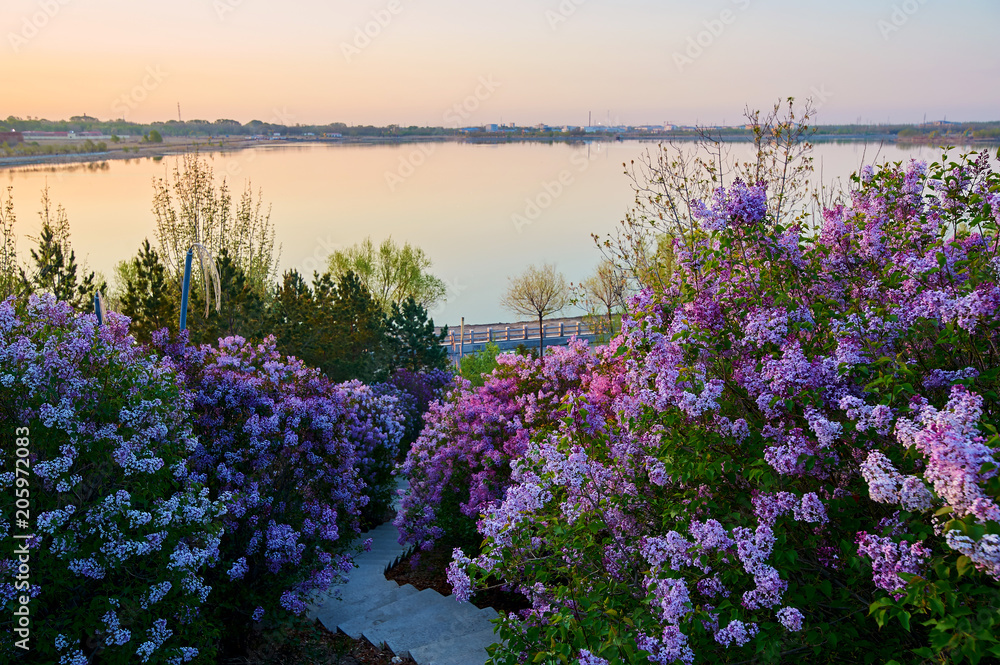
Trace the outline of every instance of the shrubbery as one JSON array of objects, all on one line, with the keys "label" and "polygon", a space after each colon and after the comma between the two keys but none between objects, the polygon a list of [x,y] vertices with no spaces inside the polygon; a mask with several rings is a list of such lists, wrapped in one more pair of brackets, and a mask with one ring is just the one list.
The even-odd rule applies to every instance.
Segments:
[{"label": "shrubbery", "polygon": [[[594,368],[614,362],[609,357],[597,358],[590,354],[584,342],[574,342],[568,347],[555,348],[542,361],[529,355],[510,354],[498,356],[498,369],[486,379],[485,386],[474,389],[462,378],[441,402],[431,404],[424,430],[412,447],[401,470],[410,479],[410,487],[396,521],[403,541],[429,550],[437,540],[444,538],[447,542],[475,540],[475,521],[481,510],[502,497],[510,482],[510,462],[523,454],[533,434],[555,426],[559,419],[558,406],[565,397],[589,392],[599,396],[595,400],[606,398],[613,388]],[[600,428],[599,417],[589,421]]]},{"label": "shrubbery", "polygon": [[[433,411],[407,465],[415,486],[399,518],[411,541],[438,538],[447,497],[458,497],[465,515],[479,516],[482,552],[457,553],[448,575],[460,596],[497,577],[528,595],[533,609],[503,621],[493,662],[703,662],[874,662],[971,661],[1000,656],[994,628],[1000,621],[1000,479],[996,455],[1000,360],[1000,256],[997,252],[1000,184],[985,155],[953,164],[865,169],[848,204],[825,210],[821,227],[809,232],[779,224],[768,214],[766,185],[737,182],[694,209],[694,227],[677,233],[665,288],[641,293],[613,346],[621,364],[541,362],[537,369],[513,358],[482,389],[457,391]],[[579,390],[594,366],[614,391]],[[530,378],[536,370],[559,391],[538,393]]]},{"label": "shrubbery", "polygon": [[[222,339],[218,346],[193,347],[156,335],[162,358],[128,336],[127,319],[112,313],[100,328],[93,315],[75,315],[68,304],[32,297],[24,312],[16,311],[13,299],[0,305],[0,407],[12,435],[16,426],[29,428],[30,474],[15,477],[13,437],[4,439],[0,480],[2,520],[13,518],[15,486],[30,488],[30,515],[37,536],[31,542],[31,656],[42,662],[87,663],[99,654],[102,663],[212,661],[221,639],[247,635],[251,622],[304,613],[308,597],[343,579],[350,568],[351,547],[365,509],[386,510],[393,482],[391,472],[404,428],[395,398],[381,395],[357,382],[334,386],[320,372],[277,353],[272,338],[256,346],[237,338]],[[17,560],[7,547],[0,562],[2,603],[9,618],[15,606]],[[12,524],[3,521],[2,541],[11,543]],[[3,657],[13,657],[12,639],[3,641]]]},{"label": "shrubbery", "polygon": [[[141,350],[127,334],[127,319],[110,314],[108,324],[98,329],[94,316],[77,317],[67,303],[32,297],[26,312],[16,313],[11,298],[0,304],[0,403],[6,428],[2,457],[0,526],[4,550],[0,564],[0,603],[4,605],[2,659],[12,663],[16,653],[11,622],[15,595],[30,593],[30,645],[37,662],[83,664],[97,652],[105,663],[184,662],[196,656],[210,657],[214,649],[212,628],[201,613],[211,589],[205,581],[210,566],[219,562],[225,502],[210,496],[187,462],[198,444],[188,416],[192,403],[170,363]],[[11,545],[13,533],[36,533],[29,545],[29,590],[15,589],[18,560]],[[30,528],[13,530],[15,485],[30,497]],[[30,473],[14,463],[13,428],[27,428]]]}]

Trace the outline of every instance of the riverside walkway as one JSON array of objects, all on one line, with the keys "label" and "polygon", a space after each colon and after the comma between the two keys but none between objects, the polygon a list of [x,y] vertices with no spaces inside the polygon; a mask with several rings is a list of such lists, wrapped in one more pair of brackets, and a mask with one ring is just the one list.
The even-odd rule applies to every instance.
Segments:
[{"label": "riverside walkway", "polygon": [[[539,341],[539,327],[537,323],[519,322],[513,323],[469,324],[448,327],[448,333],[443,342],[448,349],[449,359],[456,364],[464,355],[473,354],[483,350],[489,342],[495,344],[503,351],[512,351],[522,345],[531,348],[537,348]],[[575,336],[592,344],[599,338],[580,317],[545,320],[543,327],[545,347],[564,346]]]}]

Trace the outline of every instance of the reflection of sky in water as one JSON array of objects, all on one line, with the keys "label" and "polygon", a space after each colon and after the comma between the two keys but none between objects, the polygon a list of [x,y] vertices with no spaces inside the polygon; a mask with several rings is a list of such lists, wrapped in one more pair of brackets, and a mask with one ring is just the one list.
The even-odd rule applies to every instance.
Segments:
[{"label": "reflection of sky in water", "polygon": [[[432,259],[434,272],[449,285],[448,303],[433,313],[437,322],[457,323],[463,315],[467,321],[481,323],[514,319],[497,305],[508,278],[532,263],[554,262],[570,281],[581,282],[601,259],[591,235],[613,233],[635,198],[622,166],[656,144],[627,142],[582,145],[523,143],[496,146],[450,143],[385,146],[267,146],[210,157],[218,177],[226,173],[233,188],[242,189],[250,179],[271,206],[281,250],[281,270],[296,268],[310,276],[332,249],[348,246],[370,235],[377,241],[388,236],[420,246]],[[111,277],[115,262],[134,256],[144,237],[154,238],[151,181],[172,169],[178,158],[113,161],[97,168],[87,165],[11,170],[0,173],[2,185],[13,184],[21,257],[26,256],[30,241],[25,237],[38,235],[38,194],[47,181],[52,200],[66,208],[71,224],[74,249],[93,268]],[[942,157],[938,147],[823,143],[814,150],[816,172],[827,182],[839,177],[844,180],[865,161],[905,161],[912,157],[933,161]],[[745,145],[733,147],[733,156],[750,155]]]}]

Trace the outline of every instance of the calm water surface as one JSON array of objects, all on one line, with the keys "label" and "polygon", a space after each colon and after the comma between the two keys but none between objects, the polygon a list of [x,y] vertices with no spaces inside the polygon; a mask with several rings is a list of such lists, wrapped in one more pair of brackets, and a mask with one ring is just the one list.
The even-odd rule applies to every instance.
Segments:
[{"label": "calm water surface", "polygon": [[[602,258],[590,235],[612,233],[634,200],[631,182],[623,173],[623,164],[639,157],[656,144],[625,141],[621,143],[557,144],[520,143],[496,145],[454,143],[366,146],[340,145],[262,146],[244,151],[207,155],[219,177],[226,176],[236,194],[250,182],[270,205],[281,251],[280,270],[295,268],[309,275],[323,266],[330,251],[357,243],[369,235],[377,241],[389,236],[421,246],[433,261],[433,271],[448,284],[447,302],[432,313],[438,323],[511,321],[515,318],[497,305],[508,279],[533,263],[554,262],[570,281],[582,281]],[[39,192],[48,183],[52,200],[64,206],[70,219],[74,250],[92,268],[111,278],[116,262],[134,256],[144,237],[153,240],[152,181],[171,172],[179,158],[109,161],[97,169],[78,165],[15,169],[0,172],[0,183],[13,185],[21,258],[27,256],[31,242],[25,237],[38,235]],[[848,176],[866,162],[941,158],[940,149],[917,146],[867,146],[860,144],[819,144],[814,152],[816,171],[827,181]]]}]

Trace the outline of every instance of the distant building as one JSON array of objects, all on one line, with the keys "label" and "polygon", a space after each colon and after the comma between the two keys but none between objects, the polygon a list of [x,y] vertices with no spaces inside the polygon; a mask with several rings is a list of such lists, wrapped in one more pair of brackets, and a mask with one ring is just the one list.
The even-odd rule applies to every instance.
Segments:
[{"label": "distant building", "polygon": [[0,144],[6,144],[11,147],[18,144],[23,143],[24,139],[23,135],[15,131],[10,132],[0,132]]}]

